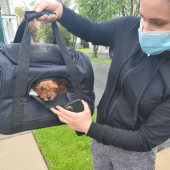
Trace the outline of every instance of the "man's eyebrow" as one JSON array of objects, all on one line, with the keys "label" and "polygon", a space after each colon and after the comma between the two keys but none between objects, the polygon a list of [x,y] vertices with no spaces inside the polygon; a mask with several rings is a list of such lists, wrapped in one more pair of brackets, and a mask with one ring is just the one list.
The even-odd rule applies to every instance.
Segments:
[{"label": "man's eyebrow", "polygon": [[[166,21],[166,20],[159,18],[150,18],[150,20],[159,20]],[[140,11],[140,15],[144,18],[145,18],[141,13]]]}]

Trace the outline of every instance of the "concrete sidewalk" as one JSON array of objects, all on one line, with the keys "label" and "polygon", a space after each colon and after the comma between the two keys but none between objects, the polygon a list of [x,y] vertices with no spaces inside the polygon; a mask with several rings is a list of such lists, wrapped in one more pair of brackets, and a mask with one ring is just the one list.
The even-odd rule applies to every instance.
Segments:
[{"label": "concrete sidewalk", "polygon": [[170,168],[170,148],[166,148],[168,149],[165,149],[161,151],[156,154],[156,166],[155,170],[169,170]]},{"label": "concrete sidewalk", "polygon": [[[19,134],[4,136],[6,135],[0,135],[0,170],[48,170],[48,168],[42,155],[41,152],[38,147],[34,137],[31,131],[20,133]],[[169,170],[170,168],[170,148],[167,148],[157,153],[156,158],[156,170]]]},{"label": "concrete sidewalk", "polygon": [[0,170],[48,170],[48,168],[38,147],[33,135],[31,131],[26,131],[28,132],[25,132],[13,135],[0,135]]}]

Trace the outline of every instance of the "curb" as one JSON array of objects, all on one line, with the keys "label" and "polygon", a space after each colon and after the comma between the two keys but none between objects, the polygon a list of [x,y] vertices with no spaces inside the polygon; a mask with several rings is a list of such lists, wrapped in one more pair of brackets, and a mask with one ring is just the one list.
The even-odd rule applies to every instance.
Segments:
[{"label": "curb", "polygon": [[45,163],[49,170],[49,167],[44,155],[43,154],[39,146],[38,145],[37,139],[36,138],[34,134],[35,133],[32,133],[38,148],[43,158]]},{"label": "curb", "polygon": [[29,133],[32,133],[32,131],[26,131],[22,132],[10,135],[6,135],[0,134],[0,140],[4,140],[10,138],[21,135]]}]

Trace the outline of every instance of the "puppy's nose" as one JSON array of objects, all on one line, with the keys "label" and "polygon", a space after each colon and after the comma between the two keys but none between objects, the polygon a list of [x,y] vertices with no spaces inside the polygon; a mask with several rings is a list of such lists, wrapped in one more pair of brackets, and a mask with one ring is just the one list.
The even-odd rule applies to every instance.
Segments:
[{"label": "puppy's nose", "polygon": [[47,99],[51,99],[51,96],[47,96]]}]

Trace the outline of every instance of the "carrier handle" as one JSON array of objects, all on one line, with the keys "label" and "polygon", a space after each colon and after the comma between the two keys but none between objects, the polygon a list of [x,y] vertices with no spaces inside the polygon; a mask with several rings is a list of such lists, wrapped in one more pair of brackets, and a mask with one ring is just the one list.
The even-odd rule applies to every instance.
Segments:
[{"label": "carrier handle", "polygon": [[[21,131],[22,127],[24,108],[24,103],[25,97],[27,90],[27,84],[29,71],[29,67],[31,55],[31,44],[30,33],[28,25],[27,13],[25,16],[25,28],[19,51],[18,62],[17,70],[15,87],[13,104],[11,122],[11,132],[13,133]],[[54,35],[57,41],[62,54],[64,60],[68,69],[68,71],[70,74],[71,81],[75,95],[76,100],[77,99],[83,99],[82,91],[81,91],[79,75],[78,76],[77,70],[72,59],[71,58],[69,53],[62,39],[57,25],[55,21],[53,22],[52,23],[52,27]],[[36,12],[36,16],[38,17],[40,16],[39,12],[38,15]],[[32,17],[29,18],[32,19]]]},{"label": "carrier handle", "polygon": [[[25,17],[19,26],[16,33],[13,43],[21,43],[24,33],[24,31],[26,27],[26,19],[28,23],[34,19],[40,17],[45,14],[50,15],[55,14],[55,15],[57,14],[50,11],[46,10],[41,11],[43,12],[38,13],[34,11],[25,11]],[[57,44],[55,37],[54,38],[53,44]]]}]

